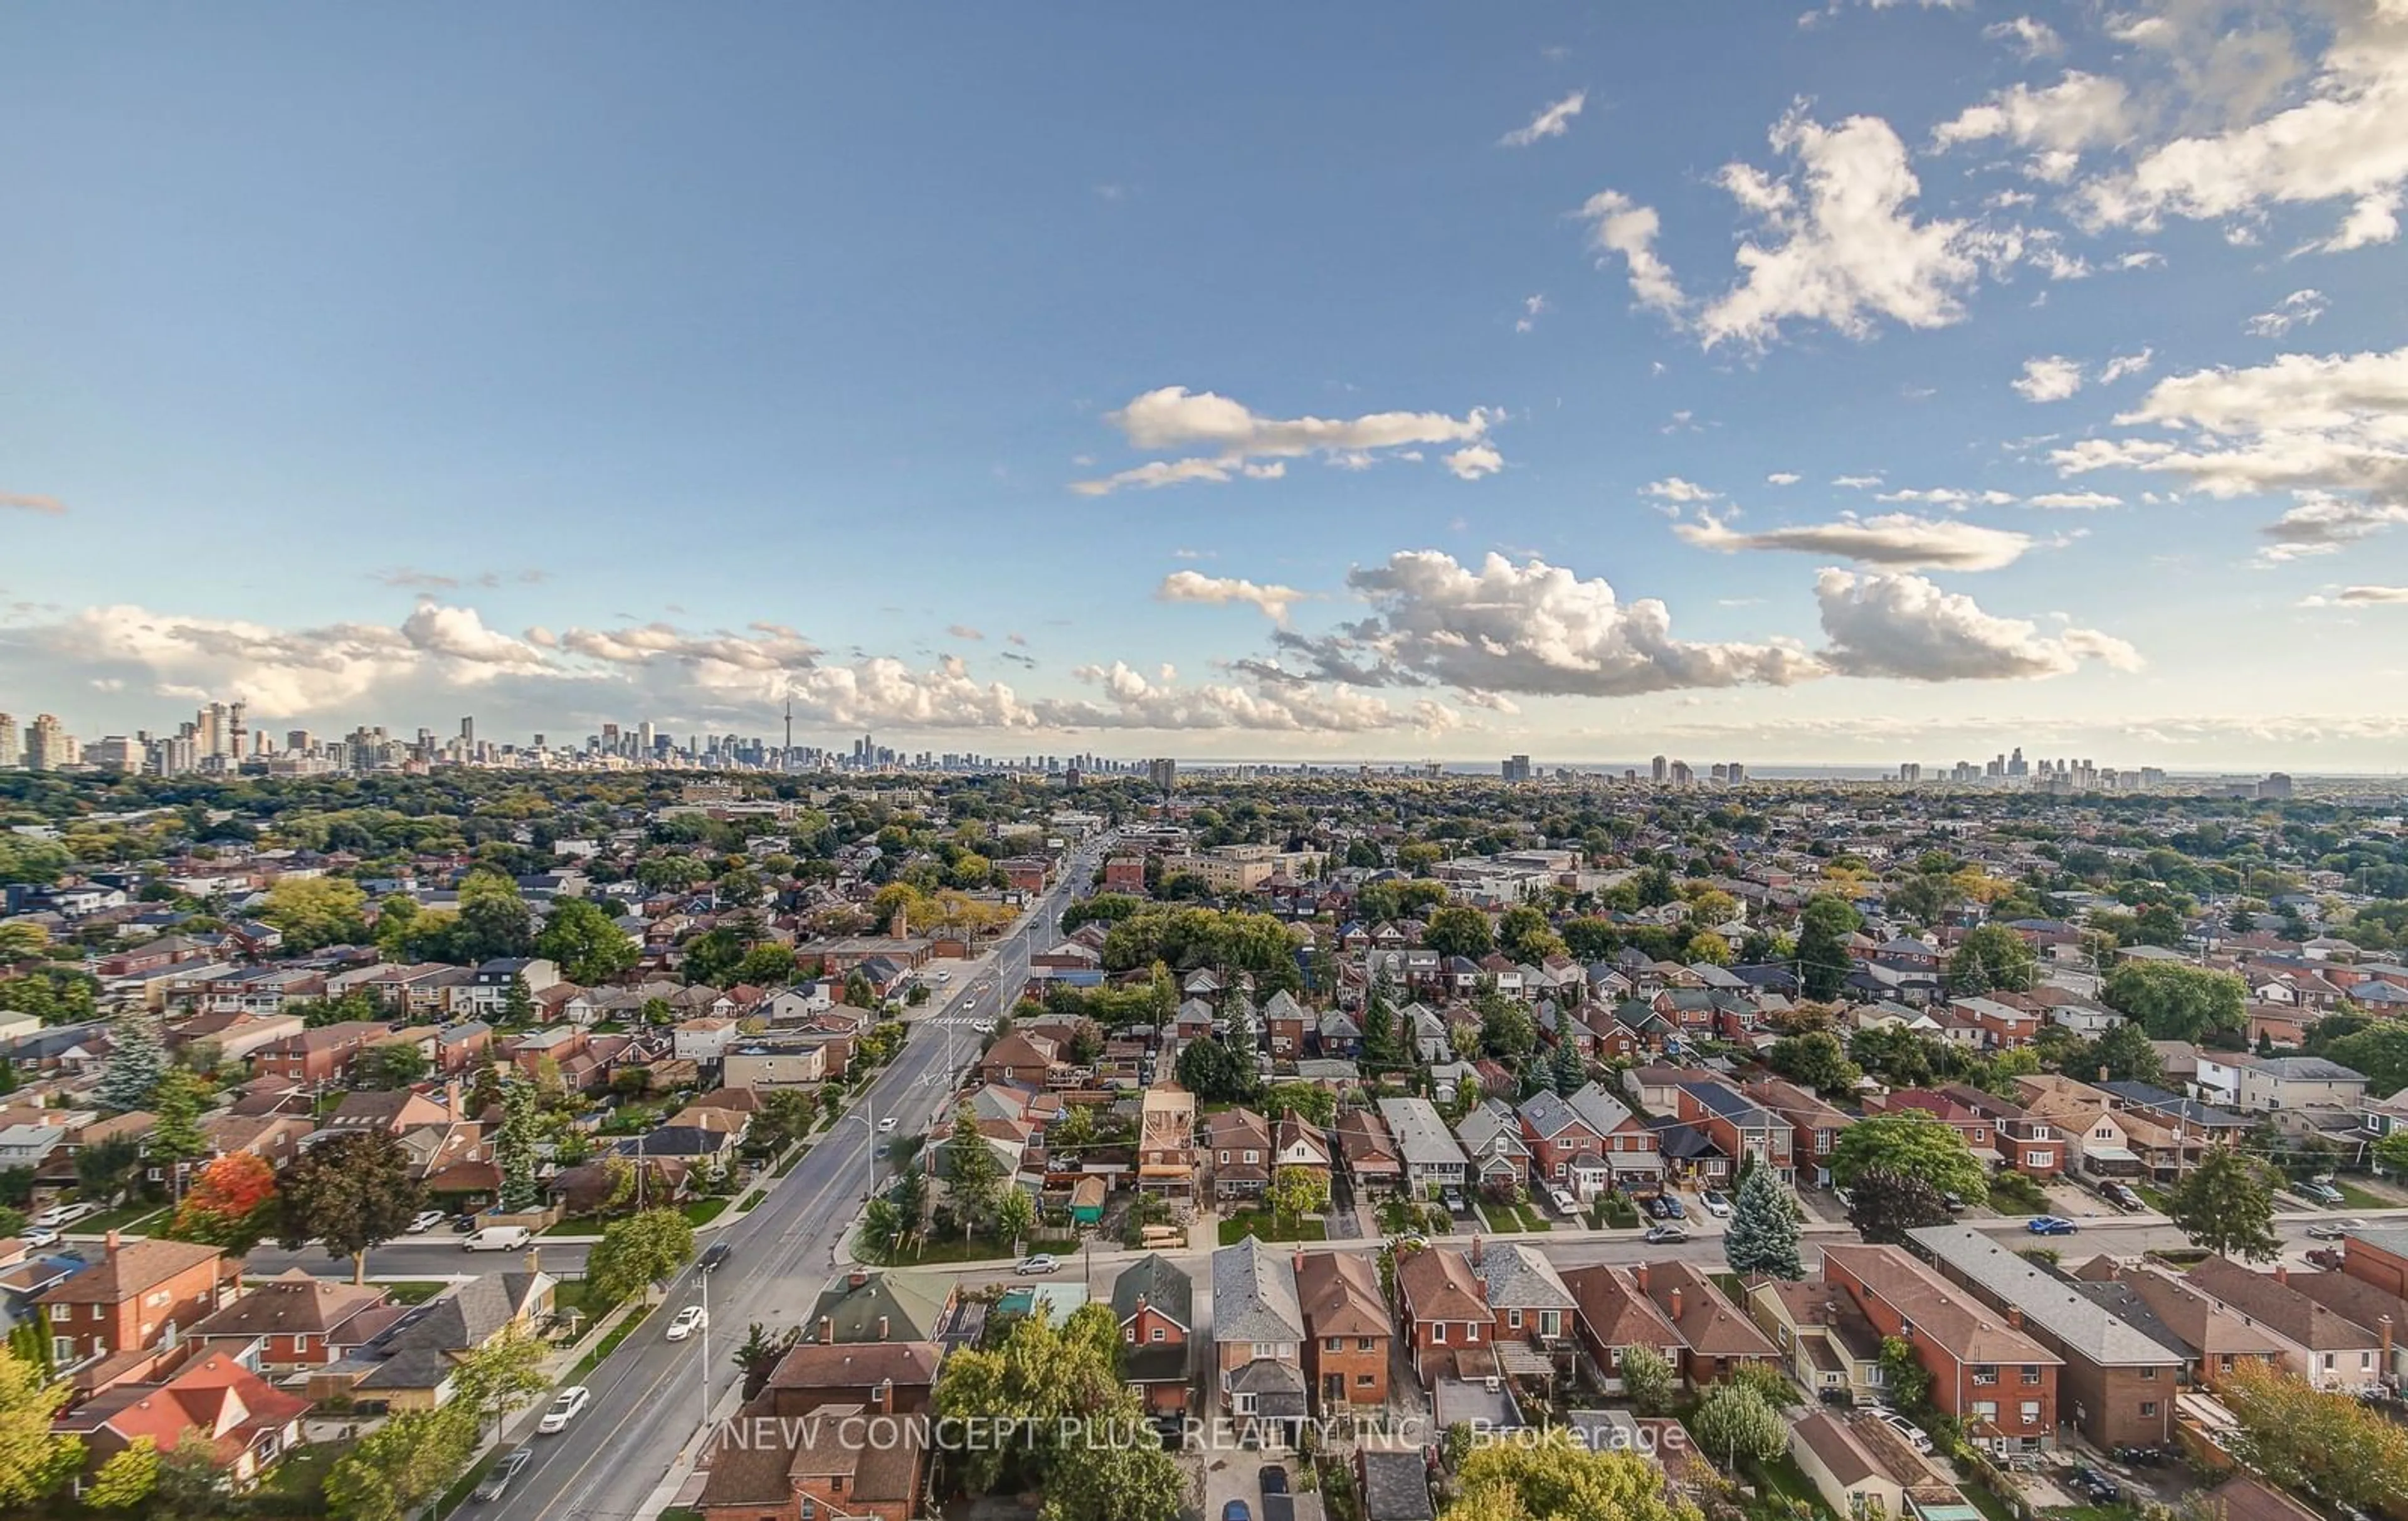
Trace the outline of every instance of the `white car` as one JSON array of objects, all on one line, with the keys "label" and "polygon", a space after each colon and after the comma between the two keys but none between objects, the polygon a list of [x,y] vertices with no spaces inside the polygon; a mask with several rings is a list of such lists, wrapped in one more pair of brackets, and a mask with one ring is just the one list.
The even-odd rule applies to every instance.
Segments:
[{"label": "white car", "polygon": [[939,969],[933,974],[934,981],[940,984],[950,983],[951,971]]},{"label": "white car", "polygon": [[444,1222],[446,1215],[442,1211],[428,1210],[418,1213],[406,1228],[405,1233],[414,1235],[426,1233]]},{"label": "white car", "polygon": [[1730,1201],[1718,1191],[1709,1190],[1701,1195],[1700,1201],[1710,1215],[1719,1218],[1727,1217],[1733,1212]]},{"label": "white car", "polygon": [[577,1385],[562,1390],[539,1420],[538,1429],[540,1434],[556,1434],[561,1431],[590,1404],[592,1397],[589,1388]]},{"label": "white car", "polygon": [[1559,1186],[1553,1186],[1548,1191],[1549,1200],[1559,1213],[1569,1216],[1577,1213],[1577,1200],[1569,1191]]},{"label": "white car", "polygon": [[53,1205],[34,1217],[32,1224],[37,1227],[58,1229],[76,1223],[98,1212],[98,1206],[90,1203],[77,1202]]},{"label": "white car", "polygon": [[885,1134],[893,1132],[897,1126],[898,1122],[896,1117],[891,1115],[877,1122],[877,1128],[880,1134]]},{"label": "white car", "polygon": [[27,1248],[40,1248],[56,1244],[61,1239],[60,1232],[51,1228],[30,1226],[22,1232],[21,1238]]},{"label": "white car", "polygon": [[1933,1442],[1929,1435],[1900,1413],[1885,1407],[1877,1409],[1872,1413],[1918,1453],[1928,1456],[1933,1450]]},{"label": "white car", "polygon": [[996,1026],[995,1021],[985,1020],[981,1020],[973,1023],[974,1032],[982,1035],[994,1033]]},{"label": "white car", "polygon": [[1059,1270],[1059,1262],[1054,1256],[1047,1254],[1037,1254],[1028,1257],[1016,1266],[1015,1272],[1019,1275],[1038,1275],[1050,1274]]},{"label": "white car", "polygon": [[707,1312],[700,1305],[689,1305],[679,1312],[666,1329],[666,1336],[669,1342],[681,1342],[708,1325]]}]

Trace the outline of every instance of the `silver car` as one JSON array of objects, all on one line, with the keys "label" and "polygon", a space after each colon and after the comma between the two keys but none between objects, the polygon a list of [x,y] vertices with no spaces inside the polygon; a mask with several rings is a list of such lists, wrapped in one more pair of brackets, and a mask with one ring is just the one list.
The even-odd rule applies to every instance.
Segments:
[{"label": "silver car", "polygon": [[535,1455],[532,1449],[523,1445],[513,1450],[497,1461],[470,1495],[473,1501],[489,1502],[502,1498],[516,1476],[533,1462]]}]

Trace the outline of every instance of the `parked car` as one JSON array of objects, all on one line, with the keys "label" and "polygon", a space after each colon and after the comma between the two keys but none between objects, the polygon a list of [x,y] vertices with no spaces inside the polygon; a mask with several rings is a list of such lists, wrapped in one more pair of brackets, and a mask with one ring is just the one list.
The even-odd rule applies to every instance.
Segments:
[{"label": "parked car", "polygon": [[1559,1213],[1569,1216],[1575,1214],[1578,1209],[1577,1201],[1570,1192],[1561,1186],[1553,1186],[1548,1189],[1548,1200]]},{"label": "parked car", "polygon": [[2123,1183],[2108,1182],[2100,1184],[2100,1191],[2102,1197],[2118,1209],[2128,1212],[2142,1210],[2144,1202],[2136,1192]]},{"label": "parked car", "polygon": [[1690,1238],[1688,1232],[1684,1226],[1669,1223],[1659,1223],[1648,1227],[1642,1238],[1643,1241],[1652,1244],[1686,1242]]},{"label": "parked car", "polygon": [[1015,1270],[1016,1274],[1025,1276],[1049,1274],[1058,1270],[1060,1264],[1054,1256],[1049,1254],[1034,1254],[1019,1263]]},{"label": "parked car", "polygon": [[1952,1213],[1962,1212],[1966,1206],[1963,1198],[1955,1191],[1944,1191],[1942,1197],[1944,1207]]},{"label": "parked car", "polygon": [[1258,1484],[1260,1491],[1265,1497],[1289,1494],[1289,1483],[1287,1471],[1283,1467],[1277,1465],[1265,1465],[1258,1471]]},{"label": "parked car", "polygon": [[533,1233],[528,1227],[521,1226],[483,1227],[462,1241],[462,1250],[472,1252],[513,1250],[525,1247],[533,1241]]},{"label": "parked car", "polygon": [[2296,1185],[2293,1191],[2304,1198],[2328,1206],[2336,1206],[2345,1202],[2345,1198],[2328,1179],[2317,1179]]},{"label": "parked car", "polygon": [[489,1471],[472,1492],[472,1501],[490,1502],[503,1498],[513,1479],[535,1459],[532,1448],[522,1445],[503,1456]]},{"label": "parked car", "polygon": [[581,1385],[573,1385],[562,1390],[539,1420],[538,1429],[540,1434],[558,1434],[591,1403],[590,1389]]},{"label": "parked car", "polygon": [[1853,1197],[1848,1189],[1842,1187],[1834,1187],[1831,1192],[1842,1210],[1853,1211]]},{"label": "parked car", "polygon": [[55,1229],[62,1229],[99,1212],[97,1205],[84,1202],[54,1204],[36,1215],[32,1222],[35,1226]]},{"label": "parked car", "polygon": [[1221,1514],[1221,1521],[1252,1521],[1252,1512],[1247,1502],[1240,1499],[1234,1499],[1227,1501],[1223,1508]]},{"label": "parked car", "polygon": [[2079,1227],[2073,1220],[2053,1215],[2042,1215],[2030,1219],[2026,1226],[2030,1234],[2047,1236],[2069,1235],[2076,1233]]},{"label": "parked car", "polygon": [[949,970],[939,969],[934,973],[934,981],[940,984],[950,982],[951,974]]},{"label": "parked car", "polygon": [[1442,1202],[1451,1212],[1460,1215],[1467,1212],[1468,1206],[1465,1197],[1460,1190],[1450,1188],[1442,1191]]},{"label": "parked car", "polygon": [[2353,1231],[2366,1228],[2368,1224],[2364,1219],[2352,1217],[2337,1220],[2317,1222],[2307,1227],[2305,1234],[2311,1238],[2320,1240],[2337,1240]]},{"label": "parked car", "polygon": [[1728,1217],[1732,1212],[1731,1201],[1719,1191],[1710,1190],[1700,1195],[1700,1202],[1710,1215],[1718,1218]]},{"label": "parked car", "polygon": [[1918,1453],[1929,1456],[1934,1450],[1933,1441],[1928,1432],[1899,1413],[1886,1407],[1880,1407],[1873,1412],[1877,1417]]},{"label": "parked car", "polygon": [[28,1248],[45,1247],[56,1244],[61,1239],[60,1231],[49,1227],[30,1226],[21,1233],[21,1238]]},{"label": "parked car", "polygon": [[1684,1207],[1678,1197],[1669,1194],[1658,1195],[1665,1212],[1665,1218],[1677,1221],[1685,1219],[1686,1213]]},{"label": "parked car", "polygon": [[406,1233],[414,1235],[426,1233],[444,1222],[447,1217],[443,1211],[428,1210],[416,1215],[406,1228]]},{"label": "parked car", "polygon": [[705,1272],[714,1271],[727,1260],[732,1254],[732,1244],[722,1240],[713,1243],[700,1255],[699,1267]]},{"label": "parked car", "polygon": [[2072,1469],[2068,1485],[2096,1504],[2114,1504],[2121,1499],[2120,1488],[2109,1477],[2086,1465]]},{"label": "parked car", "polygon": [[689,1305],[680,1311],[666,1328],[666,1339],[672,1342],[681,1342],[708,1325],[707,1312],[699,1305]]},{"label": "parked car", "polygon": [[1641,1209],[1649,1218],[1661,1221],[1671,1218],[1670,1212],[1666,1198],[1661,1194],[1643,1196],[1640,1201]]}]

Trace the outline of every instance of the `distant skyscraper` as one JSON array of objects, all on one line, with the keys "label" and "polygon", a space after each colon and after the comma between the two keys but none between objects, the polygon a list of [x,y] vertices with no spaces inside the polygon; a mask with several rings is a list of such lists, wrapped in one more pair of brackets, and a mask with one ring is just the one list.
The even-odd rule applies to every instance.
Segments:
[{"label": "distant skyscraper", "polygon": [[1175,790],[1177,776],[1177,768],[1175,758],[1168,757],[1156,757],[1148,763],[1148,774],[1153,785],[1167,796]]},{"label": "distant skyscraper", "polygon": [[2293,779],[2287,773],[2270,773],[2257,787],[2257,796],[2261,798],[2279,799],[2289,799],[2293,795]]},{"label": "distant skyscraper", "polygon": [[22,742],[17,722],[11,714],[0,713],[0,769],[14,769],[20,765],[22,757]]},{"label": "distant skyscraper", "polygon": [[1743,763],[1732,762],[1727,764],[1727,777],[1729,782],[1734,784],[1744,782],[1747,778],[1746,768]]},{"label": "distant skyscraper", "polygon": [[1531,778],[1531,764],[1527,754],[1514,754],[1505,758],[1501,767],[1502,779],[1508,782],[1527,782]]},{"label": "distant skyscraper", "polygon": [[1669,781],[1675,786],[1688,786],[1694,784],[1695,775],[1693,768],[1684,761],[1675,760],[1670,764]]},{"label": "distant skyscraper", "polygon": [[637,755],[638,759],[648,762],[654,758],[656,752],[656,739],[654,726],[651,721],[644,721],[638,725],[637,737]]},{"label": "distant skyscraper", "polygon": [[472,715],[461,718],[460,726],[460,739],[464,749],[473,749],[475,742],[475,721]]},{"label": "distant skyscraper", "polygon": [[66,739],[59,720],[53,715],[45,713],[36,717],[27,737],[24,764],[27,769],[37,771],[54,770],[67,762]]},{"label": "distant skyscraper", "polygon": [[1666,782],[1670,777],[1670,764],[1667,757],[1659,753],[1652,759],[1652,777],[1654,782],[1660,784]]}]

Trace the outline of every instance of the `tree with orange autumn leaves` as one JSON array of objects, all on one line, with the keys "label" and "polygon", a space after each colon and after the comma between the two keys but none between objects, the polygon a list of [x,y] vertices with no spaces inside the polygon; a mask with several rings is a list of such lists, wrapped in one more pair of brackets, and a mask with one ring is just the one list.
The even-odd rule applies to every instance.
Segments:
[{"label": "tree with orange autumn leaves", "polygon": [[175,1238],[215,1245],[236,1256],[244,1255],[272,1229],[277,1184],[275,1170],[265,1159],[250,1153],[232,1153],[215,1159],[200,1170],[177,1212],[168,1233]]}]

